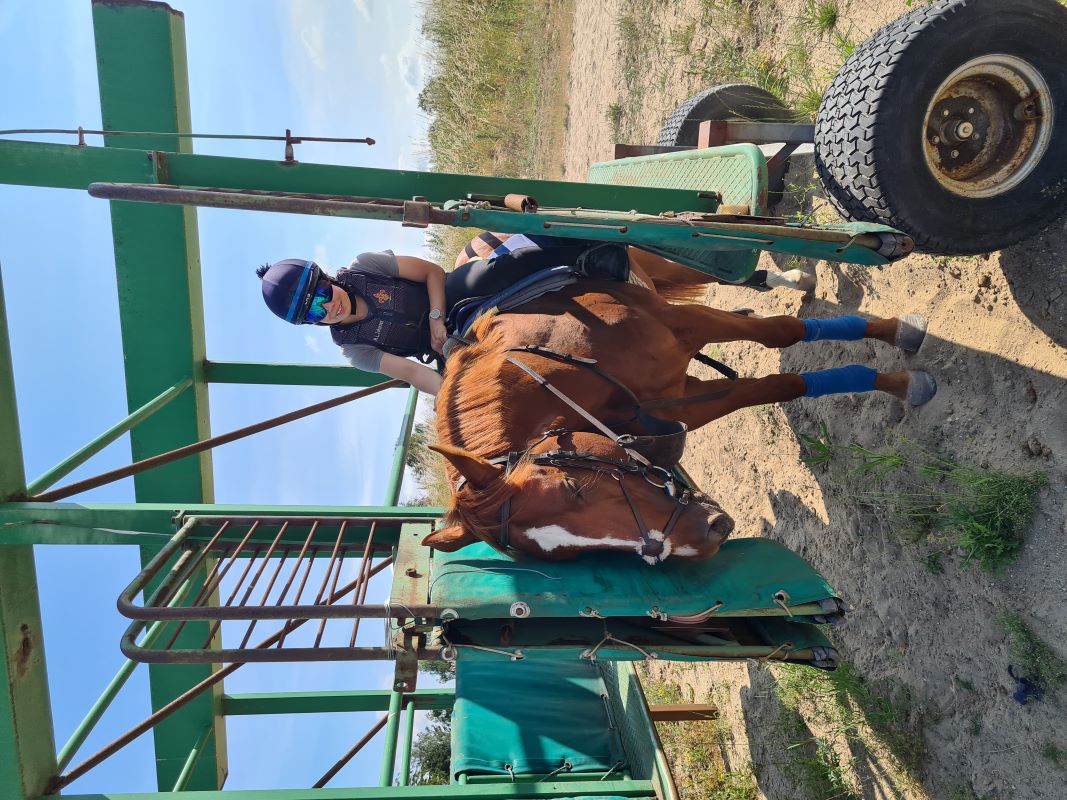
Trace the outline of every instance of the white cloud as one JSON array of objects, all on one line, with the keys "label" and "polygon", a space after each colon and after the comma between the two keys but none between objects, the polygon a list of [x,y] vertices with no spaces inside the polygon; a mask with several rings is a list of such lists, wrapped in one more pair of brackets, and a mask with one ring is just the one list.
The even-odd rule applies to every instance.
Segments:
[{"label": "white cloud", "polygon": [[304,343],[313,353],[320,353],[320,343],[318,337],[311,332],[309,332],[304,334]]},{"label": "white cloud", "polygon": [[366,0],[352,0],[352,4],[356,10],[365,21],[370,22],[371,20],[371,13]]}]

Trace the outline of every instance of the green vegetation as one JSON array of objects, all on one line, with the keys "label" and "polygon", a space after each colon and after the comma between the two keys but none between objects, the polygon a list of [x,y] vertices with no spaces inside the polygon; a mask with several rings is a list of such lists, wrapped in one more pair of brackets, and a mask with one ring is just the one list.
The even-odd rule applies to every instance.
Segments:
[{"label": "green vegetation", "polygon": [[[851,475],[879,484],[892,475],[899,483],[894,490],[861,489],[854,495],[860,503],[891,512],[913,539],[929,538],[934,541],[949,540],[964,553],[964,565],[976,563],[988,571],[996,571],[1015,559],[1023,542],[1023,534],[1033,519],[1040,490],[1048,484],[1044,473],[1015,475],[983,467],[967,466],[901,437],[893,437],[883,448],[873,449],[856,443],[843,447],[831,442],[824,422],[818,435],[799,434],[808,465],[828,464],[840,456],[849,463]],[[941,561],[939,554],[927,562],[934,572]]]},{"label": "green vegetation", "polygon": [[422,488],[422,495],[414,501],[412,505],[446,506],[450,500],[451,492],[444,461],[438,454],[428,449],[428,446],[436,441],[436,435],[433,420],[424,422],[416,422],[412,429],[405,459],[406,466],[410,468]]},{"label": "green vegetation", "polygon": [[[883,749],[896,767],[890,778],[899,786],[918,785],[922,774],[925,757],[921,715],[914,706],[909,690],[901,684],[883,683],[876,687],[859,675],[849,663],[843,662],[834,672],[824,672],[797,665],[779,665],[774,668],[776,679],[775,692],[788,717],[782,721],[792,734],[806,737],[790,745],[790,749],[806,749],[807,755],[794,759],[789,767],[811,796],[848,798],[859,795],[860,781],[851,758],[842,757],[841,751]],[[808,725],[820,731],[819,736],[812,736]]]},{"label": "green vegetation", "polygon": [[1043,746],[1040,752],[1042,757],[1059,769],[1067,771],[1067,750],[1065,750],[1052,741],[1048,741]]},{"label": "green vegetation", "polygon": [[[432,170],[485,175],[543,178],[559,177],[551,165],[558,165],[566,117],[565,88],[568,60],[560,57],[561,48],[569,47],[571,0],[424,0],[423,33],[430,62],[429,77],[419,97],[419,108],[431,118],[426,138]],[[462,246],[478,231],[450,228],[430,230],[428,248],[448,269]]]},{"label": "green vegetation", "polygon": [[808,0],[801,14],[801,25],[817,34],[820,38],[834,30],[838,24],[839,12],[837,0]]},{"label": "green vegetation", "polygon": [[438,709],[427,712],[430,719],[428,727],[418,734],[411,746],[411,785],[435,785],[448,784],[450,777],[451,737],[451,711]]},{"label": "green vegetation", "polygon": [[606,117],[612,129],[612,141],[616,143],[620,141],[620,133],[623,114],[623,109],[621,105],[617,103],[613,103],[608,108],[606,112]]},{"label": "green vegetation", "polygon": [[1005,610],[997,614],[997,621],[1005,633],[1012,662],[1020,667],[1024,676],[1033,683],[1046,691],[1053,691],[1067,683],[1067,665],[1029,626],[1019,614]]},{"label": "green vegetation", "polygon": [[[726,772],[722,753],[732,740],[732,735],[727,721],[720,718],[715,720],[659,723],[657,728],[669,760],[683,800],[756,800],[759,792],[752,766],[734,767],[732,772]],[[642,685],[649,703],[675,703],[686,702],[679,687],[675,684],[646,679]]]}]

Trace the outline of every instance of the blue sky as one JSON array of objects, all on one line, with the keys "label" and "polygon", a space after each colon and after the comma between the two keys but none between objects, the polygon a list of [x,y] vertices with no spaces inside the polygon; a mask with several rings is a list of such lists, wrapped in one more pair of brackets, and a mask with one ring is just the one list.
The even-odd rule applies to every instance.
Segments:
[{"label": "blue sky", "polygon": [[[309,135],[375,138],[377,146],[308,144],[296,147],[302,161],[423,170],[426,120],[415,105],[425,70],[418,0],[174,0],[171,5],[185,13],[193,128],[195,132]],[[126,415],[108,204],[79,192],[0,186],[0,259],[7,302],[27,476],[34,477]],[[204,209],[198,213],[209,359],[341,364],[326,331],[286,327],[265,311],[253,271],[258,263],[301,255],[334,269],[363,251],[385,249],[423,256],[422,233],[386,223]],[[406,395],[398,389],[219,449],[214,455],[216,501],[221,503],[380,504]],[[126,623],[114,611],[115,598],[137,569],[133,549],[37,547],[56,737],[62,743],[122,662],[117,643]],[[101,126],[89,0],[9,0],[0,5],[0,70],[7,76],[0,128]],[[368,714],[230,719],[228,788],[308,787],[373,721]],[[391,666],[326,665],[307,667],[244,667],[226,683],[227,692],[387,687]],[[334,388],[216,386],[211,389],[211,431],[222,432],[340,393]],[[150,737],[145,737],[71,787],[73,792],[155,789]],[[147,673],[142,666],[81,753],[86,755],[148,713]],[[280,159],[280,143],[196,141],[197,153]],[[373,746],[335,779],[332,785],[376,783],[380,750]],[[70,476],[70,481],[130,462],[129,442],[125,436]],[[79,501],[126,502],[134,498],[129,479],[79,496]],[[320,458],[312,470],[305,461],[279,456],[302,451],[310,440],[319,442]],[[368,644],[381,637],[378,624],[367,626]],[[22,137],[71,143],[71,137]]]}]

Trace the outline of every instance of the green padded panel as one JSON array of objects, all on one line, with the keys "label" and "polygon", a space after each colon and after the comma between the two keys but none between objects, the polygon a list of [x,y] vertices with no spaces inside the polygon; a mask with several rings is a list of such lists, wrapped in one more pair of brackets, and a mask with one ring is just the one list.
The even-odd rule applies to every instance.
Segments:
[{"label": "green padded panel", "polygon": [[604,774],[626,760],[606,702],[608,693],[598,667],[588,662],[558,662],[510,661],[499,658],[494,662],[462,661],[456,664],[456,700],[452,715],[452,776],[496,774],[507,776],[504,764],[510,765],[516,774],[548,774],[570,761],[572,772]]},{"label": "green padded panel", "polygon": [[[628,158],[595,163],[590,167],[588,182],[635,186],[676,188],[721,193],[724,204],[748,205],[753,215],[764,214],[767,195],[767,170],[765,156],[754,144],[736,144],[716,147]],[[710,271],[724,280],[738,282],[747,279],[755,269],[759,256],[758,250],[710,251],[704,248],[647,249],[684,263],[694,261],[702,264]]]},{"label": "green padded panel", "polygon": [[671,558],[657,565],[649,565],[631,553],[594,553],[567,562],[514,561],[479,542],[452,553],[435,552],[431,565],[430,603],[440,609],[453,608],[462,619],[509,619],[512,603],[519,599],[529,605],[531,618],[574,617],[591,609],[606,617],[646,617],[653,608],[670,615],[688,615],[702,612],[722,601],[716,616],[786,615],[774,600],[776,592],[785,591],[790,607],[837,596],[834,591],[816,571],[799,556],[770,538],[728,539],[714,557],[704,562]]}]

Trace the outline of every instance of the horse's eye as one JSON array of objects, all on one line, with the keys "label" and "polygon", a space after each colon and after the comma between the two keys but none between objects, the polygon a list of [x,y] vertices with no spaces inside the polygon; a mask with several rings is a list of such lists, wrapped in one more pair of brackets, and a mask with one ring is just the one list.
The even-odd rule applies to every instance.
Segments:
[{"label": "horse's eye", "polygon": [[564,483],[573,494],[579,499],[583,499],[581,487],[578,482],[571,477],[569,476],[564,478]]}]

